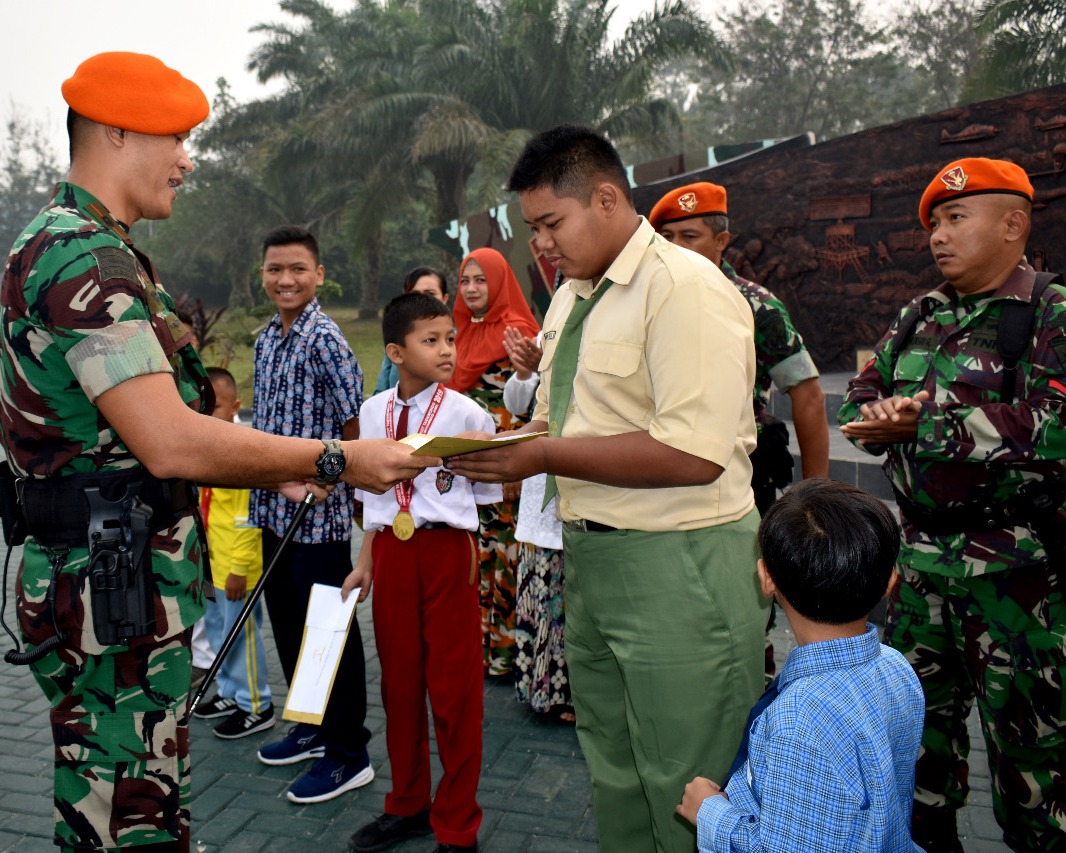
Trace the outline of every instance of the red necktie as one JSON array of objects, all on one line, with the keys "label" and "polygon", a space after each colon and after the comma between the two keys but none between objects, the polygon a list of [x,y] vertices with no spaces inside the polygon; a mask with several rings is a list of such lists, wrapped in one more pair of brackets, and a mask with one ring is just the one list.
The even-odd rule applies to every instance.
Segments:
[{"label": "red necktie", "polygon": [[401,408],[401,413],[399,417],[396,432],[396,440],[400,440],[408,435],[408,414],[410,407],[409,405],[403,405]]}]

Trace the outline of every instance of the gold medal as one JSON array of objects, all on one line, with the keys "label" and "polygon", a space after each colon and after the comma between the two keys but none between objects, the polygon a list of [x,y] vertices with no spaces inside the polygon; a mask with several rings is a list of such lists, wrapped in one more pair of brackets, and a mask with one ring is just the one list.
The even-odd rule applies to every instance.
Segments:
[{"label": "gold medal", "polygon": [[412,538],[415,532],[415,526],[412,515],[407,510],[402,510],[397,513],[392,524],[392,528],[396,538],[402,541],[406,541]]}]

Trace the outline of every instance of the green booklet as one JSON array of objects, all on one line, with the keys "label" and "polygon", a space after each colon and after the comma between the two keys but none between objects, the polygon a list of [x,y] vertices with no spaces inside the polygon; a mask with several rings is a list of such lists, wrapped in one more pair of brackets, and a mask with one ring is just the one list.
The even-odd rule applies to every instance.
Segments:
[{"label": "green booklet", "polygon": [[486,439],[474,439],[455,437],[431,436],[423,434],[413,434],[401,439],[402,443],[415,447],[413,455],[434,456],[443,458],[461,455],[472,452],[490,449],[520,442],[547,435],[547,432],[536,432],[521,435]]}]

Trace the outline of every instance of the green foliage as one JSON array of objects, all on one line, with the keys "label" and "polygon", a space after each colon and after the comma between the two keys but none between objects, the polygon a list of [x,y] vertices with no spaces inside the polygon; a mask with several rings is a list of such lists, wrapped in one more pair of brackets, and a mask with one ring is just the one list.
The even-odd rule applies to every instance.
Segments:
[{"label": "green foliage", "polygon": [[875,25],[868,15],[873,5],[856,0],[762,0],[737,13],[720,16],[718,29],[733,58],[732,71],[715,70],[694,59],[670,64],[659,83],[670,100],[682,105],[685,150],[692,151],[707,145],[791,136],[810,130],[821,140],[961,104],[964,85],[977,68],[986,38],[977,30],[977,18],[969,0],[907,0],[888,25]]},{"label": "green foliage", "polygon": [[654,91],[657,75],[667,62],[690,54],[720,67],[727,61],[712,31],[683,0],[669,0],[631,23],[623,40],[612,44],[607,31],[613,12],[607,0],[360,0],[339,12],[319,0],[281,0],[293,23],[258,25],[264,40],[249,62],[262,81],[282,81],[284,88],[277,96],[243,105],[234,104],[223,80],[210,123],[197,134],[199,163],[173,220],[153,227],[146,248],[158,257],[169,283],[208,299],[208,292],[232,292],[229,304],[253,307],[256,289],[247,267],[261,233],[280,221],[303,224],[317,233],[331,278],[344,283],[344,300],[357,298],[362,316],[376,317],[380,299],[412,264],[439,261],[421,245],[425,229],[497,203],[517,152],[532,133],[567,120],[599,127],[622,145],[643,143],[663,154],[679,148],[679,115],[672,103]]},{"label": "green foliage", "polygon": [[988,38],[978,27],[978,19],[972,0],[910,0],[891,31],[893,48],[903,67],[903,72],[908,81],[904,93],[908,109],[902,117],[944,110],[965,102],[964,90],[968,82],[978,71]]},{"label": "green foliage", "polygon": [[972,78],[966,94],[974,98],[991,98],[1066,82],[1066,5],[1060,0],[987,0],[979,9],[980,32],[988,37],[989,41],[982,66]]},{"label": "green foliage", "polygon": [[12,104],[4,128],[5,133],[0,152],[0,249],[6,259],[7,253],[24,228],[49,199],[53,185],[60,177],[60,171],[53,152],[47,143],[43,127],[30,119],[20,108]]},{"label": "green foliage", "polygon": [[[232,347],[226,365],[218,361],[214,353],[200,351],[207,366],[226,366],[234,376],[238,386],[238,395],[243,407],[251,407],[253,399],[254,342],[273,314],[273,310],[267,311],[264,305],[254,311],[228,310],[214,329],[219,339],[230,343]],[[327,314],[339,324],[364,374],[364,389],[371,392],[375,384],[383,354],[380,319],[360,320],[355,308],[331,306]]]},{"label": "green foliage", "polygon": [[721,18],[736,65],[729,74],[710,75],[697,91],[698,104],[705,105],[704,126],[717,129],[707,142],[724,143],[795,135],[809,130],[821,139],[851,132],[892,118],[884,98],[869,97],[872,89],[892,90],[900,70],[888,55],[886,32],[869,21],[855,0],[775,0],[757,4]]},{"label": "green foliage", "polygon": [[379,303],[396,293],[405,271],[415,264],[455,265],[423,242],[426,229],[500,203],[512,163],[530,135],[560,122],[585,123],[609,134],[630,163],[688,150],[812,131],[819,140],[955,105],[991,86],[1003,91],[1064,80],[1066,13],[1060,0],[987,0],[979,17],[969,0],[904,0],[889,24],[876,24],[867,0],[754,0],[740,11],[719,16],[714,26],[699,16],[689,0],[661,0],[629,24],[622,39],[611,41],[612,0],[354,0],[345,10],[323,0],[280,0],[287,22],[257,25],[262,41],[248,63],[262,81],[282,85],[276,96],[238,105],[221,79],[211,118],[194,136],[197,170],[189,177],[170,221],[137,225],[136,240],[151,254],[171,290],[258,315],[260,240],[267,229],[284,222],[306,225],[318,236],[327,273],[340,292],[323,291],[335,305],[358,306],[359,316],[376,321]]},{"label": "green foliage", "polygon": [[325,304],[331,301],[339,300],[343,293],[343,288],[338,282],[330,278],[325,278],[322,284],[318,289],[317,293],[317,297],[321,303]]}]

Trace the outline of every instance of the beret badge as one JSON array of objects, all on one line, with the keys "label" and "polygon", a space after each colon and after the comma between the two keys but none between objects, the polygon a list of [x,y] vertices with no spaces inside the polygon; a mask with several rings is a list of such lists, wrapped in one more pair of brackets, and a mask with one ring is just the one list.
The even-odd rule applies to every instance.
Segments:
[{"label": "beret badge", "polygon": [[940,179],[948,190],[954,192],[961,192],[965,187],[968,180],[968,177],[961,166],[956,166],[943,174]]},{"label": "beret badge", "polygon": [[691,213],[697,208],[697,197],[695,192],[688,192],[678,198],[677,202],[679,207],[686,213]]}]

